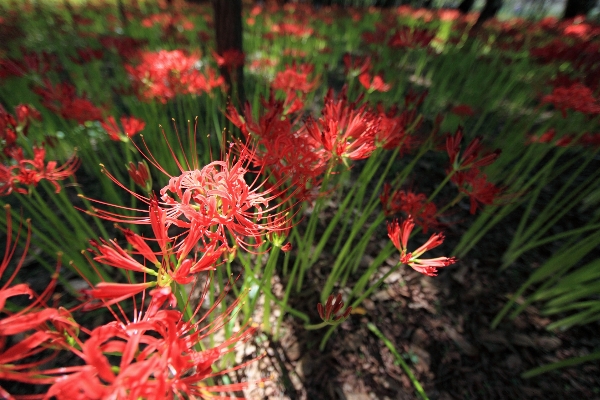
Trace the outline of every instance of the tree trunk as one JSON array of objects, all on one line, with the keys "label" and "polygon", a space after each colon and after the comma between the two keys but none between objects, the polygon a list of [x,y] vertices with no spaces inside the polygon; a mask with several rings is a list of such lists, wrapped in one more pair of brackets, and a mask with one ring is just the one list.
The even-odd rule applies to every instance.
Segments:
[{"label": "tree trunk", "polygon": [[480,27],[483,23],[489,19],[493,18],[495,16],[502,6],[502,0],[486,0],[484,7],[481,12],[479,17],[474,26],[474,28]]},{"label": "tree trunk", "polygon": [[375,6],[383,8],[389,8],[394,6],[395,4],[395,0],[378,0],[377,2],[376,0]]},{"label": "tree trunk", "polygon": [[463,0],[458,7],[458,9],[462,14],[466,14],[470,12],[475,2],[475,0]]},{"label": "tree trunk", "polygon": [[[217,49],[218,54],[223,55],[228,50],[238,51],[243,55],[242,40],[242,0],[212,0],[214,13],[214,21]],[[229,87],[229,95],[233,103],[242,111],[245,100],[245,96],[243,82],[243,65],[231,68],[224,66],[220,67],[220,72],[224,78]]]},{"label": "tree trunk", "polygon": [[565,9],[562,19],[570,19],[575,17],[579,15],[583,15],[584,16],[588,14],[594,6],[594,0],[567,0]]}]

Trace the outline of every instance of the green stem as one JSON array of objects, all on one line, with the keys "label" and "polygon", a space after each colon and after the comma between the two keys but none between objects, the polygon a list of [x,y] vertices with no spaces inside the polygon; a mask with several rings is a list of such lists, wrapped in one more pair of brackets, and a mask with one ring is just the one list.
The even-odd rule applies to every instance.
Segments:
[{"label": "green stem", "polygon": [[377,337],[383,341],[386,346],[394,356],[396,360],[402,367],[405,372],[413,384],[416,390],[419,394],[422,399],[428,400],[428,398],[420,383],[416,378],[402,357],[397,351],[395,347],[391,341],[385,337],[381,331],[372,323],[368,321],[367,325],[368,329],[372,331]]}]

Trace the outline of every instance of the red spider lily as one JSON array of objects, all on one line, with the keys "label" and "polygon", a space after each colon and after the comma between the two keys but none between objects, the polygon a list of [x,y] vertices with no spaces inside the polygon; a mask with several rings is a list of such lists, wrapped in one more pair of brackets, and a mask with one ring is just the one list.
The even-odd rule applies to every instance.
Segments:
[{"label": "red spider lily", "polygon": [[587,132],[589,133],[584,133],[584,135],[579,139],[579,143],[583,146],[586,147],[590,147],[599,148],[600,146],[600,133],[591,133]]},{"label": "red spider lily", "polygon": [[399,148],[400,155],[416,147],[417,139],[411,134],[417,130],[421,125],[423,121],[422,115],[419,115],[416,108],[405,110],[400,113],[398,108],[394,106],[389,111],[385,112],[382,106],[378,105],[378,111],[380,122],[379,130],[375,136],[376,145],[388,150]]},{"label": "red spider lily", "polygon": [[[214,365],[222,356],[234,350],[236,346],[250,339],[257,329],[244,326],[229,338],[216,346],[201,350],[200,342],[222,329],[230,320],[233,312],[239,305],[239,298],[211,322],[206,323],[209,315],[216,310],[225,295],[219,297],[205,315],[199,316],[199,306],[187,322],[180,311],[169,309],[177,304],[168,286],[151,292],[151,301],[147,308],[136,312],[132,320],[127,319],[123,313],[123,320],[114,312],[115,321],[93,329],[86,340],[74,337],[76,345],[70,350],[83,361],[84,365],[70,367],[68,373],[58,378],[48,391],[47,396],[59,399],[103,399],[107,398],[132,399],[170,399],[188,397],[207,399],[230,398],[220,396],[216,393],[241,390],[259,382],[247,382],[219,385],[208,385],[206,381],[243,368],[248,362],[220,372],[215,372]],[[207,294],[210,281],[207,280],[199,304],[203,304],[203,300]]]},{"label": "red spider lily", "polygon": [[540,135],[536,136],[533,135],[529,137],[526,143],[526,144],[535,143],[549,143],[553,141],[556,133],[557,132],[553,129],[549,129],[549,130]]},{"label": "red spider lily", "polygon": [[167,32],[170,30],[194,30],[194,24],[188,19],[183,16],[178,14],[172,15],[168,13],[160,13],[158,14],[151,15],[141,20],[142,26],[149,28],[156,24],[160,25],[163,32]]},{"label": "red spider lily", "polygon": [[[297,66],[295,63],[290,66],[288,65],[284,71],[278,72],[272,84],[272,89],[284,91],[286,96],[284,104],[284,108],[287,114],[291,114],[304,108],[304,102],[306,95],[314,89],[317,85],[319,77],[315,76],[309,80],[309,75],[314,71],[314,66],[310,64],[304,64]],[[300,96],[297,95],[300,91]]]},{"label": "red spider lily", "polygon": [[372,78],[371,74],[365,72],[359,75],[359,82],[370,92],[376,91],[381,92],[386,92],[391,89],[391,85],[384,82],[381,75],[374,75]]},{"label": "red spider lily", "polygon": [[347,52],[343,57],[343,61],[345,66],[345,71],[346,75],[354,76],[358,76],[371,70],[371,57],[363,57],[353,56]]},{"label": "red spider lily", "polygon": [[410,216],[400,224],[396,219],[387,225],[388,235],[394,245],[400,252],[400,262],[408,265],[420,273],[430,276],[437,276],[438,268],[444,267],[453,264],[458,260],[454,257],[441,257],[430,259],[421,259],[420,256],[424,253],[438,246],[443,243],[444,237],[442,233],[433,234],[426,243],[412,252],[408,252],[407,246],[410,235],[415,225],[413,220]]},{"label": "red spider lily", "polygon": [[[18,124],[22,129],[23,132],[26,136],[29,125],[33,120],[42,121],[42,116],[33,106],[25,104],[20,104],[15,107],[15,113],[17,120]],[[2,112],[0,109],[0,113]]]},{"label": "red spider lily", "polygon": [[2,151],[5,156],[10,157],[12,152],[14,152],[17,148],[16,142],[19,129],[17,122],[14,116],[9,113],[0,104],[0,142],[3,146]]},{"label": "red spider lily", "polygon": [[452,178],[452,180],[458,187],[460,192],[467,194],[470,199],[470,213],[474,214],[480,205],[488,205],[492,204],[497,200],[499,195],[503,190],[487,180],[486,174],[480,174],[476,168],[468,171],[456,173]]},{"label": "red spider lily", "polygon": [[[549,130],[537,136],[533,135],[527,138],[526,144],[537,143],[552,143],[556,146],[561,147],[566,147],[572,144],[575,139],[574,135],[564,135],[555,141],[556,132],[555,129],[549,129]],[[579,139],[579,144],[585,145],[592,143],[588,143],[590,137],[589,134],[585,134]]]},{"label": "red spider lily", "polygon": [[278,192],[276,185],[268,189],[263,189],[261,184],[254,183],[255,187],[248,185],[245,180],[245,176],[249,172],[247,164],[252,156],[244,147],[239,157],[234,159],[227,155],[224,161],[214,161],[199,170],[183,171],[181,175],[171,178],[170,183],[161,190],[161,200],[170,207],[168,218],[181,227],[189,227],[195,220],[207,227],[216,226],[219,232],[228,230],[242,247],[247,247],[243,237],[252,237],[260,243],[262,235],[279,227],[270,225],[266,218],[274,208],[268,203],[282,198],[283,193]]},{"label": "red spider lily", "polygon": [[[199,244],[207,233],[205,228],[194,223],[188,235],[178,243],[176,238],[169,238],[166,234],[164,227],[159,221],[153,221],[153,227],[156,237],[153,241],[158,242],[160,247],[158,252],[153,251],[144,238],[127,229],[122,229],[130,246],[134,249],[136,253],[124,250],[115,240],[106,241],[100,238],[100,242],[93,240],[89,241],[95,250],[89,249],[94,255],[94,260],[100,263],[125,270],[132,271],[153,276],[157,280],[137,284],[101,283],[96,285],[92,290],[84,290],[84,294],[96,299],[108,301],[104,304],[114,304],[138,294],[151,287],[166,288],[174,282],[185,284],[192,282],[197,273],[214,269],[226,248],[215,240],[204,245]],[[144,259],[143,263],[137,260],[133,255],[141,255]],[[193,258],[187,258],[193,250]],[[92,303],[88,308],[95,307]]]},{"label": "red spider lily", "polygon": [[87,121],[97,121],[101,120],[103,112],[90,101],[86,99],[78,98],[73,98],[70,102],[64,103],[60,112],[65,119],[72,119],[80,124],[84,124]]},{"label": "red spider lily", "polygon": [[254,60],[253,60],[249,66],[250,70],[255,71],[263,71],[268,70],[273,67],[277,65],[277,61],[269,58],[258,58]]},{"label": "red spider lily", "polygon": [[87,121],[98,121],[102,120],[103,110],[97,107],[87,99],[77,96],[74,87],[66,83],[62,83],[54,85],[49,81],[45,79],[43,87],[38,87],[33,90],[42,98],[42,103],[45,107],[67,119],[71,119],[81,124]]},{"label": "red spider lily", "polygon": [[314,72],[314,65],[310,64],[306,64],[296,65],[295,63],[291,65],[286,65],[286,69],[277,73],[271,87],[277,90],[282,90],[286,92],[295,91],[299,91],[305,93],[311,92],[318,84],[318,77],[315,77],[309,80],[309,76]]},{"label": "red spider lily", "polygon": [[34,158],[30,160],[24,158],[22,149],[17,149],[11,152],[11,156],[17,164],[10,166],[0,165],[0,196],[7,195],[15,191],[23,194],[27,194],[29,190],[20,186],[36,187],[41,180],[47,180],[56,188],[56,193],[60,192],[61,188],[57,181],[63,180],[73,175],[80,165],[80,161],[77,157],[73,156],[64,164],[57,168],[57,161],[44,162],[45,156],[45,149],[42,147],[33,147]]},{"label": "red spider lily", "polygon": [[279,23],[281,24],[276,24],[271,27],[271,33],[278,33],[284,35],[295,36],[300,38],[310,36],[313,34],[314,30],[311,28],[304,25],[288,23]]},{"label": "red spider lily", "polygon": [[101,121],[101,125],[107,133],[110,139],[116,141],[120,141],[120,137],[121,131],[116,122],[113,116],[109,116],[105,121]]},{"label": "red spider lily", "polygon": [[117,141],[121,141],[122,132],[125,132],[125,135],[130,138],[145,128],[145,122],[136,118],[132,117],[121,117],[120,120],[123,130],[119,128],[113,116],[109,116],[105,121],[101,121],[101,126],[105,129],[111,140]]},{"label": "red spider lily", "polygon": [[216,78],[214,71],[209,68],[205,67],[206,75],[202,74],[198,68],[200,61],[200,56],[196,54],[187,55],[183,50],[168,51],[162,50],[158,52],[146,52],[141,54],[141,62],[135,66],[129,65],[124,66],[133,80],[133,84],[140,98],[145,100],[156,99],[164,103],[178,94],[190,94],[209,93],[214,89],[225,85],[222,77]]},{"label": "red spider lily", "polygon": [[437,12],[438,16],[441,21],[454,21],[459,19],[463,16],[459,10],[451,9],[438,9]]},{"label": "red spider lily", "polygon": [[404,48],[427,47],[436,35],[436,32],[432,32],[425,29],[406,27],[401,27],[390,37],[387,44],[392,49]]},{"label": "red spider lily", "polygon": [[483,154],[480,154],[483,148],[482,145],[482,138],[478,136],[474,138],[462,153],[460,151],[460,146],[463,136],[462,127],[459,127],[453,136],[448,134],[446,144],[446,149],[450,159],[452,170],[457,171],[472,168],[478,168],[492,164],[500,155],[501,151],[498,149],[494,151]]},{"label": "red spider lily", "polygon": [[320,303],[317,304],[317,309],[320,317],[324,322],[333,323],[337,323],[347,319],[352,311],[352,307],[348,307],[341,316],[336,314],[344,307],[344,303],[342,299],[342,294],[336,295],[338,296],[330,295],[327,300],[325,306]]},{"label": "red spider lily", "polygon": [[295,124],[285,112],[285,106],[283,102],[276,101],[272,93],[268,102],[263,99],[262,103],[264,111],[256,122],[252,117],[252,111],[247,104],[245,118],[241,117],[235,108],[230,104],[227,108],[227,116],[242,132],[247,140],[256,140],[256,150],[248,153],[253,155],[252,162],[257,168],[268,169],[278,183],[288,181],[288,186],[293,187],[294,195],[302,199],[307,195],[307,191],[319,185],[319,178],[325,170],[330,153],[318,149],[320,144],[304,131],[294,131]]},{"label": "red spider lily", "polygon": [[555,142],[556,146],[561,147],[567,147],[574,143],[575,138],[574,135],[564,135]]},{"label": "red spider lily", "polygon": [[312,136],[314,140],[321,143],[324,149],[335,157],[355,160],[368,158],[376,148],[375,141],[375,136],[379,130],[380,121],[376,114],[365,106],[355,108],[357,103],[348,103],[345,89],[336,101],[333,96],[333,91],[329,90],[325,98],[325,104],[322,112],[323,116],[317,122],[310,118],[306,121],[306,131]]},{"label": "red spider lily", "polygon": [[213,55],[219,67],[224,67],[230,71],[239,67],[244,66],[245,60],[245,54],[236,49],[229,49],[220,54],[213,52]]},{"label": "red spider lily", "polygon": [[363,32],[362,37],[363,41],[368,44],[381,45],[385,43],[387,39],[389,32],[389,27],[384,24],[378,23],[375,26],[375,32]]},{"label": "red spider lily", "polygon": [[458,116],[463,117],[473,116],[474,112],[472,108],[468,105],[464,104],[460,104],[460,105],[455,106],[449,111],[452,113]]},{"label": "red spider lily", "polygon": [[[226,244],[226,233],[230,232],[236,244],[246,248],[251,245],[245,239],[251,237],[256,241],[250,246],[259,247],[262,241],[261,237],[268,232],[281,229],[285,221],[278,217],[286,214],[289,210],[275,212],[280,202],[284,203],[290,199],[283,194],[287,191],[281,189],[281,181],[269,186],[258,181],[261,171],[249,171],[249,165],[254,156],[254,150],[238,143],[238,147],[232,144],[229,154],[225,155],[224,161],[214,161],[200,169],[198,159],[194,158],[190,161],[186,158],[184,167],[175,156],[172,147],[168,146],[181,172],[178,176],[171,176],[156,160],[151,154],[143,154],[149,162],[170,178],[169,183],[160,192],[161,199],[160,203],[154,197],[148,198],[140,195],[125,187],[113,176],[106,171],[107,176],[142,202],[148,205],[149,209],[135,210],[147,214],[147,217],[128,217],[106,211],[95,209],[89,213],[112,221],[141,224],[150,224],[155,232],[159,244],[164,253],[169,238],[166,231],[169,227],[174,226],[184,229],[184,234],[192,235],[192,227],[199,226],[209,240],[217,239]],[[250,172],[259,173],[253,182],[248,184],[245,178]],[[277,226],[268,220],[268,216],[275,217],[272,221],[277,221]]]},{"label": "red spider lily", "polygon": [[424,233],[426,233],[430,226],[438,226],[436,216],[437,212],[437,208],[434,203],[428,201],[426,196],[421,193],[417,194],[407,191],[397,190],[391,193],[391,186],[386,183],[380,196],[380,200],[382,204],[385,215],[390,216],[401,212],[412,217],[417,224],[422,227]]},{"label": "red spider lily", "polygon": [[134,181],[137,185],[149,192],[151,191],[152,181],[148,167],[146,163],[142,161],[138,162],[137,166],[132,162],[129,163],[128,168],[128,172],[130,176]]},{"label": "red spider lily", "polygon": [[0,77],[6,77],[15,76],[20,77],[29,74],[36,74],[42,76],[46,74],[50,70],[55,68],[55,66],[58,62],[56,55],[50,54],[44,51],[40,53],[34,52],[25,52],[22,60],[6,59],[0,60]]},{"label": "red spider lily", "polygon": [[600,102],[595,98],[591,89],[581,84],[575,84],[569,87],[555,87],[552,94],[544,96],[541,101],[542,103],[549,103],[553,104],[555,108],[560,110],[564,118],[566,118],[566,110],[571,109],[585,114],[592,115],[600,114]]},{"label": "red spider lily", "polygon": [[145,122],[139,119],[132,117],[121,117],[120,121],[123,127],[125,134],[130,138],[144,129],[145,125]]},{"label": "red spider lily", "polygon": [[568,36],[573,36],[578,38],[585,39],[589,36],[592,30],[592,26],[588,24],[583,23],[577,24],[573,24],[568,26],[564,28],[564,34]]},{"label": "red spider lily", "polygon": [[[14,270],[0,289],[0,309],[2,313],[0,320],[0,379],[32,384],[48,384],[54,382],[56,378],[46,375],[46,371],[40,370],[39,367],[51,360],[56,355],[55,351],[47,357],[42,353],[49,348],[51,343],[55,346],[61,344],[63,340],[60,333],[46,329],[46,322],[52,322],[57,326],[67,327],[74,325],[61,310],[47,307],[46,302],[52,294],[58,277],[58,270],[53,276],[45,291],[38,296],[27,284],[23,283],[11,286],[22,266],[29,248],[31,235],[31,223],[27,221],[27,234],[23,253]],[[4,275],[16,250],[18,240],[11,244],[13,234],[10,207],[5,205],[7,226],[6,239],[6,249],[0,264],[0,278]],[[34,300],[27,306],[16,312],[5,309],[6,300],[12,297],[24,295]],[[26,335],[23,339],[9,347],[5,348],[7,337],[14,335]],[[0,392],[7,398],[12,398],[9,394],[0,387]],[[26,333],[32,330],[37,330],[31,334]],[[17,237],[21,234],[18,230]]]}]

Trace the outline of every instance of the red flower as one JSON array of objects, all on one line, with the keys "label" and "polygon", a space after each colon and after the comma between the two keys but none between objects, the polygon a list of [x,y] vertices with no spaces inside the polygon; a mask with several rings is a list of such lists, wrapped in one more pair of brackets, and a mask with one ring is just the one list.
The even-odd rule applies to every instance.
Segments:
[{"label": "red flower", "polygon": [[168,220],[180,226],[188,227],[195,221],[206,227],[216,227],[218,232],[225,236],[224,229],[228,230],[240,246],[247,247],[244,237],[253,237],[257,242],[256,246],[260,244],[262,235],[278,227],[269,225],[267,218],[273,209],[270,202],[281,198],[282,194],[274,187],[264,190],[261,184],[249,185],[244,178],[249,171],[247,164],[252,155],[245,147],[237,159],[227,155],[224,161],[215,161],[198,170],[183,171],[181,175],[171,178],[168,185],[161,190],[161,199],[170,208]]},{"label": "red flower", "polygon": [[342,294],[336,295],[338,296],[330,295],[327,300],[325,306],[320,303],[317,304],[317,308],[320,318],[325,322],[332,323],[337,323],[347,319],[350,314],[353,308],[349,306],[340,316],[336,314],[344,307],[344,303],[342,299]]},{"label": "red flower", "polygon": [[213,51],[213,55],[219,67],[224,67],[230,70],[232,70],[243,66],[245,62],[245,54],[236,49],[228,49],[230,50],[225,50],[222,54],[218,54]]},{"label": "red flower", "polygon": [[31,161],[24,158],[22,149],[14,149],[10,154],[16,163],[16,165],[8,166],[0,165],[0,196],[6,195],[10,194],[13,190],[19,193],[27,194],[29,190],[20,186],[36,187],[39,182],[44,179],[49,181],[56,189],[56,193],[60,193],[61,187],[57,182],[72,176],[79,166],[80,160],[73,155],[63,166],[57,167],[57,161],[44,162],[45,156],[45,149],[42,147],[33,147],[34,157]]},{"label": "red flower", "polygon": [[109,136],[110,139],[116,141],[120,141],[120,137],[121,131],[118,126],[113,116],[109,116],[105,121],[100,121],[101,125],[105,130]]},{"label": "red flower", "polygon": [[463,117],[473,116],[474,112],[472,108],[468,105],[464,104],[460,104],[460,105],[455,106],[449,111],[452,113],[458,116]]},{"label": "red flower", "polygon": [[290,66],[288,65],[284,71],[278,72],[272,84],[272,89],[285,91],[285,97],[284,107],[287,115],[301,110],[304,106],[304,102],[306,95],[316,87],[319,79],[317,76],[309,78],[309,75],[314,71],[314,66],[309,64],[304,64],[297,66],[295,63]]},{"label": "red flower", "polygon": [[499,149],[494,151],[483,154],[480,154],[483,149],[482,142],[482,138],[478,136],[474,138],[464,151],[460,154],[460,146],[463,136],[462,131],[462,127],[459,127],[453,136],[449,135],[447,136],[446,145],[446,149],[450,159],[450,164],[453,170],[456,171],[472,168],[478,168],[492,164],[500,155],[501,151]]},{"label": "red flower", "polygon": [[375,32],[363,32],[362,37],[363,41],[368,44],[381,45],[385,43],[388,36],[389,31],[389,27],[384,24],[376,23],[375,28]]},{"label": "red flower", "polygon": [[391,89],[391,85],[385,83],[380,75],[376,75],[372,77],[370,73],[364,72],[359,75],[359,82],[370,92],[377,91],[382,92],[386,92]]},{"label": "red flower", "polygon": [[283,35],[295,36],[300,38],[309,36],[313,34],[314,30],[311,28],[304,25],[289,23],[279,23],[281,24],[276,24],[271,27],[271,32],[275,33],[279,33]]},{"label": "red flower", "polygon": [[585,114],[594,115],[600,114],[600,102],[595,98],[591,89],[581,84],[575,84],[569,87],[556,87],[551,94],[543,97],[541,101],[542,103],[552,103],[554,107],[560,110],[564,118],[566,118],[566,110],[571,109]]},{"label": "red flower", "polygon": [[480,174],[478,170],[473,169],[465,172],[459,172],[452,177],[452,181],[457,184],[460,192],[467,194],[470,198],[470,213],[474,215],[480,204],[487,205],[493,204],[503,190],[492,183],[488,181],[486,175]]},{"label": "red flower", "polygon": [[65,83],[61,83],[54,86],[50,81],[46,80],[43,87],[38,87],[33,90],[42,98],[42,104],[50,110],[59,114],[64,118],[74,120],[81,124],[87,121],[98,121],[102,120],[103,111],[88,100],[84,98],[76,96],[74,87]]},{"label": "red flower", "polygon": [[[147,308],[136,312],[131,320],[120,321],[114,312],[116,320],[92,330],[86,340],[75,337],[77,344],[72,350],[85,364],[72,367],[49,388],[47,396],[62,400],[119,398],[128,399],[149,398],[170,399],[184,397],[205,398],[224,398],[216,394],[241,390],[259,382],[247,382],[218,385],[209,385],[208,380],[244,367],[247,363],[216,373],[215,363],[224,355],[235,350],[236,346],[250,339],[257,329],[243,326],[229,338],[219,344],[201,350],[199,344],[222,328],[229,321],[234,310],[239,307],[240,299],[231,304],[223,314],[216,315],[212,322],[206,323],[210,313],[217,309],[224,296],[220,296],[205,315],[198,316],[200,306],[193,312],[194,316],[187,322],[181,312],[171,309],[177,304],[169,286],[150,292],[151,300]],[[198,304],[203,304],[204,297],[208,293],[206,289]],[[211,283],[206,281],[205,288]]]},{"label": "red flower", "polygon": [[549,130],[540,135],[536,136],[530,136],[527,141],[526,144],[535,143],[549,143],[553,141],[556,133],[554,129],[549,129]]},{"label": "red flower", "polygon": [[151,191],[152,183],[152,179],[151,179],[147,164],[144,162],[138,162],[137,168],[133,162],[130,162],[128,166],[128,172],[130,176],[134,181],[137,185],[149,192]]},{"label": "red flower", "polygon": [[297,131],[294,127],[294,121],[284,112],[285,106],[282,102],[276,101],[272,94],[268,101],[262,100],[262,113],[256,122],[252,117],[252,111],[248,105],[243,119],[231,104],[227,106],[227,116],[242,132],[248,141],[257,140],[255,151],[248,151],[252,156],[252,162],[256,167],[267,170],[273,175],[275,182],[286,182],[292,187],[296,197],[304,198],[309,190],[318,186],[320,182],[319,177],[324,171],[331,154],[319,149],[321,141],[317,141],[303,130]]},{"label": "red flower", "polygon": [[412,216],[413,220],[422,227],[424,233],[426,233],[430,226],[437,226],[436,213],[437,215],[437,209],[434,203],[428,201],[426,196],[422,193],[416,194],[412,192],[397,190],[390,194],[391,186],[386,183],[380,198],[385,214],[389,216],[402,212],[408,216]]},{"label": "red flower", "polygon": [[[282,181],[268,185],[264,182],[260,184],[257,174],[253,181],[247,181],[247,174],[263,172],[249,170],[249,165],[253,158],[255,150],[239,143],[237,147],[232,144],[224,161],[214,161],[200,169],[198,160],[194,156],[185,159],[185,167],[177,158],[173,159],[181,172],[177,177],[171,175],[159,165],[151,154],[143,154],[150,163],[170,178],[169,183],[160,192],[160,202],[152,196],[148,198],[131,191],[105,170],[104,172],[108,177],[149,207],[145,209],[137,210],[147,216],[123,216],[119,214],[97,209],[88,213],[113,221],[151,225],[164,257],[170,240],[167,231],[172,225],[185,230],[178,238],[188,240],[192,237],[208,246],[213,240],[217,240],[227,246],[228,231],[235,243],[245,248],[249,246],[258,247],[262,241],[262,236],[273,230],[280,230],[285,224],[287,218],[280,218],[288,213],[289,209],[276,211],[280,203],[284,205],[289,198],[281,188]],[[179,256],[177,266],[169,271],[176,271],[183,259]],[[247,242],[248,236],[254,239],[251,245]],[[173,149],[167,144],[170,151],[174,154]],[[192,242],[191,247],[195,246],[197,242]]]},{"label": "red flower", "polygon": [[286,92],[295,91],[299,91],[305,93],[311,92],[318,84],[318,77],[308,78],[314,72],[314,65],[310,64],[306,64],[296,65],[295,63],[291,65],[286,65],[286,69],[277,73],[271,87],[277,90],[282,90]]},{"label": "red flower", "polygon": [[600,146],[600,133],[585,133],[579,140],[579,142],[582,146],[589,147],[599,148]]},{"label": "red flower", "polygon": [[371,70],[371,57],[363,57],[353,56],[349,53],[345,53],[343,57],[343,61],[345,66],[345,71],[346,75],[354,76],[358,76]]},{"label": "red flower", "polygon": [[407,48],[423,47],[427,47],[436,35],[436,31],[429,31],[426,29],[413,28],[406,26],[398,29],[390,38],[387,43],[390,48],[395,49],[409,47]]},{"label": "red flower", "polygon": [[123,131],[119,128],[114,117],[110,115],[105,121],[101,121],[101,126],[105,129],[111,140],[117,141],[121,141],[122,132],[125,132],[125,135],[130,138],[145,128],[145,122],[136,118],[132,117],[127,117],[125,116],[120,118],[120,121],[123,128]]},{"label": "red flower", "polygon": [[379,130],[375,136],[376,145],[380,146],[388,150],[393,150],[399,147],[401,155],[415,147],[416,143],[415,136],[410,135],[418,130],[423,121],[422,115],[419,115],[416,108],[408,109],[401,111],[396,107],[392,107],[389,111],[385,112],[381,106],[378,106],[378,110],[380,122]]},{"label": "red flower", "polygon": [[325,98],[325,104],[322,112],[323,116],[319,119],[318,123],[309,117],[306,123],[306,129],[316,142],[320,142],[325,150],[332,153],[332,156],[355,160],[368,158],[376,148],[375,141],[375,136],[379,130],[379,120],[374,112],[363,106],[356,108],[356,103],[348,103],[345,89],[340,95],[338,99],[334,99],[332,90],[329,90]]},{"label": "red flower", "polygon": [[[27,235],[23,252],[14,269],[0,289],[0,310],[3,314],[0,318],[0,379],[20,382],[30,384],[48,384],[57,380],[39,368],[52,359],[56,354],[45,355],[44,351],[52,344],[56,347],[64,343],[60,333],[49,330],[45,323],[53,322],[58,328],[59,324],[64,327],[72,325],[62,312],[54,308],[47,307],[46,302],[52,294],[58,277],[58,270],[52,277],[45,291],[38,295],[25,283],[12,285],[22,266],[29,248],[31,235],[31,223],[27,221]],[[0,278],[4,275],[15,252],[18,242],[11,243],[13,235],[10,207],[5,205],[7,226],[6,237],[6,249],[0,264]],[[34,300],[28,305],[16,312],[5,308],[6,300],[13,297],[25,295]],[[7,336],[20,335],[25,337],[6,349]],[[7,392],[0,388],[0,392],[7,398],[12,398]],[[20,227],[16,236],[20,236]],[[30,334],[31,329],[36,331]]]},{"label": "red flower", "polygon": [[130,138],[144,129],[145,126],[145,122],[139,119],[132,117],[121,117],[120,121],[123,127],[125,134]]},{"label": "red flower", "polygon": [[17,118],[18,125],[23,127],[24,134],[27,134],[27,129],[31,121],[35,120],[40,121],[42,120],[42,116],[33,106],[25,104],[20,104],[15,107],[15,114]]},{"label": "red flower", "polygon": [[410,235],[414,227],[414,222],[411,216],[400,224],[396,219],[387,225],[388,231],[388,235],[394,245],[400,252],[400,262],[408,265],[419,272],[429,276],[436,276],[439,268],[453,264],[458,260],[454,257],[441,257],[430,259],[421,259],[420,256],[427,251],[432,249],[443,243],[444,235],[440,233],[432,235],[427,242],[417,249],[412,252],[408,252],[407,246]]},{"label": "red flower", "polygon": [[145,100],[156,99],[164,103],[179,94],[188,94],[209,93],[214,89],[225,85],[222,77],[216,78],[213,69],[205,67],[206,76],[197,68],[200,63],[199,55],[188,55],[182,50],[167,51],[162,50],[158,52],[146,52],[141,55],[141,61],[137,66],[128,65],[124,66],[133,80],[133,84],[140,98]]}]

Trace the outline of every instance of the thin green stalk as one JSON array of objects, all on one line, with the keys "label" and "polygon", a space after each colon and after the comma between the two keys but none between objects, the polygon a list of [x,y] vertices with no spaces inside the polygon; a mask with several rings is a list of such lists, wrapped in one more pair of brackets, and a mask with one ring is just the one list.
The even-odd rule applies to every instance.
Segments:
[{"label": "thin green stalk", "polygon": [[542,374],[559,369],[580,364],[586,362],[598,360],[600,359],[600,350],[593,353],[585,356],[575,357],[553,363],[538,367],[525,372],[520,376],[524,379],[528,379],[536,376]]},{"label": "thin green stalk", "polygon": [[382,340],[394,356],[396,360],[402,367],[405,372],[413,384],[417,392],[422,399],[428,400],[428,398],[420,383],[416,378],[402,357],[397,351],[395,347],[391,341],[385,337],[381,331],[372,323],[368,321],[367,325],[368,329],[372,331],[378,338]]}]

